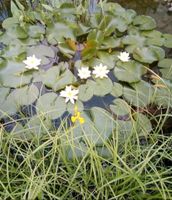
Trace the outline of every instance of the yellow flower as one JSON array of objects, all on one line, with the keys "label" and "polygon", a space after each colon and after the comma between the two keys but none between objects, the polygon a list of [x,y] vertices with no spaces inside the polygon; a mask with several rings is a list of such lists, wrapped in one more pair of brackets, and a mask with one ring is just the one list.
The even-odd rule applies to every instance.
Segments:
[{"label": "yellow flower", "polygon": [[86,121],[85,120],[83,117],[82,118],[80,114],[81,114],[78,110],[77,106],[75,106],[74,110],[74,114],[75,115],[71,116],[71,120],[74,124],[76,121],[79,121],[80,124],[82,124]]}]

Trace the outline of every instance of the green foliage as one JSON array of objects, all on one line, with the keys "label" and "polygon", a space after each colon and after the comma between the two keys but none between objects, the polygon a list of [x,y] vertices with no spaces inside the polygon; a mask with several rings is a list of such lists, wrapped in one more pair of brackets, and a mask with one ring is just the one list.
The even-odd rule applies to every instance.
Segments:
[{"label": "green foliage", "polygon": [[[172,89],[171,84],[171,59],[165,57],[165,53],[163,46],[171,48],[171,34],[164,34],[156,30],[156,24],[154,19],[148,16],[141,15],[137,15],[135,11],[129,9],[125,9],[116,3],[110,3],[102,2],[98,3],[95,12],[88,12],[86,7],[89,3],[80,4],[54,0],[49,5],[43,2],[33,11],[29,10],[25,11],[23,6],[17,1],[11,4],[12,12],[13,16],[5,20],[2,24],[4,30],[0,35],[0,39],[4,45],[0,52],[0,92],[1,96],[0,105],[0,117],[2,120],[12,119],[17,114],[22,118],[27,118],[26,122],[20,123],[13,127],[12,132],[20,132],[22,139],[25,133],[27,138],[31,138],[28,131],[23,131],[28,127],[33,130],[31,135],[44,133],[43,129],[38,126],[43,121],[47,126],[47,131],[52,130],[54,121],[60,120],[60,126],[62,134],[65,129],[76,136],[74,151],[72,154],[71,146],[67,144],[63,151],[67,153],[69,159],[73,157],[76,150],[75,157],[82,157],[86,155],[88,150],[87,145],[92,145],[104,154],[111,154],[103,145],[113,137],[115,131],[119,131],[119,143],[131,136],[134,129],[144,136],[152,131],[152,126],[149,115],[145,112],[141,113],[138,111],[146,109],[153,105],[156,107],[171,108],[171,93]],[[85,106],[96,96],[98,99],[109,97],[113,98],[113,101],[101,108],[94,107],[90,104],[91,109],[87,110]],[[32,57],[33,55],[42,62],[38,67],[27,68],[23,61]],[[87,66],[91,75],[85,79],[79,76],[78,71]],[[95,67],[101,65],[105,71],[103,77],[100,76],[96,78],[94,74]],[[24,108],[30,106],[35,110],[32,115],[26,112]],[[66,112],[68,115],[67,120],[70,123],[63,124],[62,119]],[[119,54],[129,52],[130,57],[122,59]],[[71,86],[71,90],[66,99],[64,99],[67,86]],[[75,104],[71,102],[72,92],[76,92]],[[61,142],[65,142],[67,136],[64,136]],[[76,119],[72,121],[71,114]],[[79,123],[83,117],[84,123]],[[161,79],[161,83],[156,81]],[[159,72],[157,76],[155,72]],[[16,137],[20,137],[19,133]]]},{"label": "green foliage", "polygon": [[[4,48],[0,50],[0,162],[0,199],[28,199],[32,200],[53,199],[98,199],[172,199],[171,174],[171,162],[172,158],[171,147],[172,141],[171,130],[166,128],[166,122],[171,119],[172,93],[171,72],[172,62],[171,58],[166,58],[162,46],[171,48],[171,34],[163,34],[155,30],[156,24],[152,17],[136,15],[135,11],[122,8],[118,3],[108,3],[101,1],[92,13],[87,12],[88,1],[75,0],[71,5],[70,0],[54,0],[46,4],[46,0],[41,0],[35,11],[27,10],[17,1],[11,3],[13,17],[6,19],[2,25],[4,30],[0,35],[0,41],[4,43]],[[95,66],[100,64],[104,65],[108,71],[105,78],[97,78],[92,74],[88,79],[81,79],[78,75],[78,70],[86,66],[92,73]],[[72,86],[73,90],[80,90],[75,103],[67,102],[60,95],[66,86]],[[22,61],[34,54],[41,62],[37,69],[27,69]],[[119,59],[120,51],[129,51],[131,60],[124,62]],[[95,96],[106,104],[102,108],[89,104]],[[105,101],[106,97],[113,99],[109,104]]]}]

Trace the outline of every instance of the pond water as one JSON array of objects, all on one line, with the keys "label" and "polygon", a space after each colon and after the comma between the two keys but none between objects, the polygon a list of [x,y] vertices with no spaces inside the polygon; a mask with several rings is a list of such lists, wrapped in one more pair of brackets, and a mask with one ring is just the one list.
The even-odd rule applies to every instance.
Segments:
[{"label": "pond water", "polygon": [[[161,1],[145,0],[140,1],[136,0],[115,0],[110,2],[116,2],[122,5],[123,7],[135,10],[138,14],[142,14],[151,16],[156,20],[157,24],[157,29],[164,33],[172,33],[172,25],[171,27],[172,21],[172,13],[168,12],[168,9],[166,5],[162,2]],[[108,95],[104,97],[98,97],[94,96],[91,100],[85,103],[84,106],[87,109],[94,106],[105,107],[110,104],[113,100],[115,98],[110,95]],[[0,20],[1,22],[10,15],[10,1],[8,0],[0,0]],[[172,50],[168,49],[166,52],[168,57],[172,57]],[[27,109],[26,113],[30,112]],[[59,124],[58,120],[55,123]],[[18,118],[17,114],[15,117]],[[32,109],[33,107],[30,109],[33,111]]]}]

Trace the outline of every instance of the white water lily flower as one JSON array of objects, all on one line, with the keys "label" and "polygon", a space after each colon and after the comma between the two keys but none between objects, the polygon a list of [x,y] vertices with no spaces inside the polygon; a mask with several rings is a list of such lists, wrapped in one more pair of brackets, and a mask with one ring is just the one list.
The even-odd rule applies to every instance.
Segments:
[{"label": "white water lily flower", "polygon": [[90,77],[91,76],[91,72],[88,67],[83,67],[80,69],[78,69],[78,76],[82,79],[86,79]]},{"label": "white water lily flower", "polygon": [[121,52],[120,55],[116,56],[123,62],[128,62],[130,60],[129,53],[127,52]]},{"label": "white water lily flower", "polygon": [[70,99],[70,101],[73,105],[74,104],[74,100],[77,100],[78,96],[76,95],[80,92],[79,91],[78,89],[72,89],[72,86],[66,86],[65,90],[64,90],[60,92],[60,96],[66,98],[65,102],[67,103]]},{"label": "white water lily flower", "polygon": [[108,71],[107,66],[103,66],[103,65],[101,62],[100,64],[95,66],[93,72],[92,72],[95,76],[95,78],[102,78],[100,79],[107,77],[105,78],[109,77],[106,75],[109,73],[109,69]]},{"label": "white water lily flower", "polygon": [[38,70],[39,68],[38,67],[41,63],[41,59],[36,58],[36,56],[34,55],[27,57],[27,59],[22,62],[27,65],[24,67],[27,69],[34,69]]}]

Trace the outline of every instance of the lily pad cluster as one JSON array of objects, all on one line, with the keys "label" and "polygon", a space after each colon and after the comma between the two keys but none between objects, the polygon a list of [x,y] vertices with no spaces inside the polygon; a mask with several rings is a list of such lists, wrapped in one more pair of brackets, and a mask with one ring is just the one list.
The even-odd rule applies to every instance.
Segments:
[{"label": "lily pad cluster", "polygon": [[[138,110],[146,110],[151,105],[165,108],[172,106],[171,89],[172,91],[172,59],[165,57],[165,52],[164,47],[168,48],[172,48],[172,34],[164,34],[156,30],[156,23],[154,19],[148,16],[141,15],[137,15],[135,11],[130,9],[125,9],[116,3],[104,3],[98,4],[94,12],[90,13],[83,7],[77,7],[72,3],[61,3],[52,7],[44,4],[34,11],[26,10],[22,6],[19,8],[12,2],[12,10],[13,16],[5,20],[2,24],[3,29],[0,33],[0,40],[3,44],[3,48],[0,51],[0,118],[2,123],[8,121],[14,121],[15,115],[19,116],[19,120],[15,124],[11,132],[18,137],[28,138],[32,137],[28,130],[29,130],[35,135],[40,135],[54,128],[54,121],[60,120],[58,127],[64,131],[64,115],[70,124],[67,129],[68,135],[64,134],[62,136],[61,143],[68,157],[87,155],[87,146],[91,144],[95,146],[99,152],[106,152],[106,144],[109,139],[118,132],[119,136],[118,138],[122,141],[137,130],[141,135],[145,135],[151,132],[152,128],[148,112],[141,112]],[[111,97],[111,102],[106,102],[104,107],[96,107],[89,103],[89,109],[85,106],[95,97],[102,99],[107,96]],[[30,61],[31,58],[37,59],[38,63],[33,68],[27,65]],[[84,123],[80,123],[76,116],[80,116],[84,119]],[[75,122],[71,120],[71,116],[75,116]],[[69,144],[73,144],[73,149]]]}]

